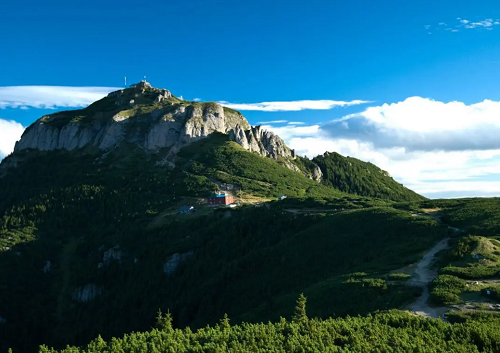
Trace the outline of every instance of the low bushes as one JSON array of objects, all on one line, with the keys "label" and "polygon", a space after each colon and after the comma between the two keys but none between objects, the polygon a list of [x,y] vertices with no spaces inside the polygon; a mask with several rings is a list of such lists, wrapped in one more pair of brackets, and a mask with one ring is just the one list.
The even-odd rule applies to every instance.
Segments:
[{"label": "low bushes", "polygon": [[393,280],[406,280],[410,278],[411,276],[407,274],[403,273],[392,273],[388,275],[388,279]]},{"label": "low bushes", "polygon": [[459,295],[466,287],[466,281],[457,277],[449,275],[438,275],[430,284],[430,300],[434,303],[440,305],[447,305],[460,303],[462,301]]},{"label": "low bushes", "polygon": [[497,276],[499,274],[500,268],[499,266],[490,266],[474,265],[466,267],[448,266],[441,269],[441,273],[444,274],[458,277],[466,279],[489,278]]}]

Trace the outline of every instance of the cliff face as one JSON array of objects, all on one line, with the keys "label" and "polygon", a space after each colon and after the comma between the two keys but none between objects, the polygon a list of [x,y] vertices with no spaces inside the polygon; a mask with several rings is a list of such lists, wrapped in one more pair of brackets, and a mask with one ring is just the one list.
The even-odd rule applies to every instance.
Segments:
[{"label": "cliff face", "polygon": [[295,151],[288,148],[283,140],[277,135],[269,131],[265,130],[260,126],[256,126],[249,129],[238,125],[230,131],[229,135],[231,140],[236,142],[246,149],[252,152],[256,152],[266,157],[276,159],[280,156],[285,157],[295,158]]},{"label": "cliff face", "polygon": [[200,103],[184,101],[174,98],[168,90],[152,88],[148,83],[143,82],[134,87],[110,93],[108,96],[84,109],[57,113],[40,118],[25,131],[20,141],[16,142],[15,151],[31,148],[46,151],[61,149],[71,150],[78,148],[95,146],[101,149],[109,149],[124,143],[132,143],[152,151],[165,147],[172,147],[176,149],[216,132],[227,133],[237,126],[250,127],[245,118],[238,112],[227,109],[216,103]]},{"label": "cliff face", "polygon": [[295,150],[289,148],[279,136],[270,131],[264,130],[261,126],[257,126],[247,129],[238,125],[229,132],[229,138],[251,152],[257,152],[262,156],[271,158],[279,161],[279,163],[286,167],[320,183],[323,179],[323,174],[320,168],[316,165],[307,170],[302,170],[293,162],[296,158]]}]

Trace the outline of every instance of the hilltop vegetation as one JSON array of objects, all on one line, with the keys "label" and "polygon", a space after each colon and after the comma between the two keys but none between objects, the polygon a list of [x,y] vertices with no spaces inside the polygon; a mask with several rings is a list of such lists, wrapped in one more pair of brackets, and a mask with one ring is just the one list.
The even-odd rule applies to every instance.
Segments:
[{"label": "hilltop vegetation", "polygon": [[396,201],[416,201],[423,200],[424,198],[400,184],[391,178],[389,174],[371,163],[361,161],[355,158],[342,156],[336,152],[331,153],[327,152],[314,158],[311,161],[319,166],[323,174],[324,184],[335,188],[347,193]]},{"label": "hilltop vegetation", "polygon": [[272,198],[282,195],[297,198],[311,198],[330,199],[347,195],[332,187],[327,187],[283,166],[268,158],[264,158],[255,153],[250,153],[236,143],[228,140],[226,135],[220,134],[213,134],[210,138],[205,139],[185,147],[179,152],[176,162],[179,168],[193,175],[205,177],[229,184],[234,184],[237,188],[254,195]]},{"label": "hilltop vegetation", "polygon": [[[390,201],[411,201],[424,200],[423,197],[404,187],[395,181],[385,172],[370,163],[363,162],[353,158],[344,157],[334,153],[319,156],[312,160],[299,157],[286,163],[294,163],[304,174],[283,167],[284,161],[263,158],[255,153],[249,153],[235,142],[227,141],[227,137],[222,134],[214,134],[209,138],[192,144],[182,149],[179,154],[176,162],[183,170],[195,176],[202,176],[225,183],[236,185],[247,192],[264,197],[273,197],[284,195],[294,198],[324,200],[343,197],[358,199],[362,196]],[[323,171],[324,180],[319,183],[304,175],[311,176],[313,168],[318,166]]]}]

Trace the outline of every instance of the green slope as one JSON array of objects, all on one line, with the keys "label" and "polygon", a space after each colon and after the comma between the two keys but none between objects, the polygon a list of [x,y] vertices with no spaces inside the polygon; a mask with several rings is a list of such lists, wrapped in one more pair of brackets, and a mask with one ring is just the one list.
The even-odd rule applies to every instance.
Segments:
[{"label": "green slope", "polygon": [[[100,334],[107,338],[135,330],[146,330],[152,326],[157,309],[172,310],[178,324],[196,327],[215,322],[227,311],[236,322],[244,319],[255,321],[276,318],[291,307],[299,292],[304,291],[313,298],[309,309],[315,315],[323,317],[333,314],[366,313],[381,308],[396,308],[412,298],[414,291],[399,284],[389,284],[379,275],[415,260],[417,256],[439,238],[445,236],[446,230],[430,220],[416,220],[406,212],[387,208],[370,208],[371,203],[361,199],[356,210],[330,213],[296,214],[281,210],[283,203],[275,202],[266,207],[246,207],[230,211],[214,211],[200,207],[200,213],[190,216],[177,216],[174,210],[185,202],[194,202],[196,195],[204,196],[212,190],[214,181],[238,184],[247,193],[268,197],[284,194],[294,197],[334,200],[339,196],[341,203],[352,204],[356,198],[315,182],[272,161],[246,151],[219,134],[180,151],[178,168],[170,170],[157,164],[169,151],[148,155],[132,146],[123,146],[106,155],[64,151],[50,152],[23,151],[9,157],[19,160],[18,168],[8,170],[0,185],[0,313],[7,321],[0,332],[0,351],[13,347],[23,352],[29,352],[42,343],[63,347],[67,344],[82,344]],[[82,303],[75,301],[75,293],[90,284],[101,293],[93,301]],[[163,267],[175,253],[188,254],[171,275],[164,274]],[[102,266],[104,252],[118,247],[122,257]],[[367,278],[345,276],[360,271],[367,273]],[[48,260],[52,271],[43,273]],[[294,207],[301,207],[301,201],[296,201]]]},{"label": "green slope", "polygon": [[320,155],[311,160],[319,166],[323,174],[325,185],[331,186],[347,193],[379,198],[381,199],[397,201],[414,201],[423,200],[424,198],[395,181],[389,174],[371,163],[361,161],[355,158],[349,157],[344,157],[337,153],[331,153],[327,152],[324,155]]},{"label": "green slope", "polygon": [[[181,149],[176,161],[179,168],[189,175],[206,177],[218,182],[233,184],[242,191],[263,197],[274,198],[281,195],[298,198],[336,198],[346,196],[346,194],[334,188],[322,185],[306,177],[300,173],[291,170],[268,158],[264,158],[255,153],[250,153],[236,143],[228,140],[226,135],[220,134],[212,134],[210,138],[199,141]],[[184,178],[186,174],[180,178]]]}]

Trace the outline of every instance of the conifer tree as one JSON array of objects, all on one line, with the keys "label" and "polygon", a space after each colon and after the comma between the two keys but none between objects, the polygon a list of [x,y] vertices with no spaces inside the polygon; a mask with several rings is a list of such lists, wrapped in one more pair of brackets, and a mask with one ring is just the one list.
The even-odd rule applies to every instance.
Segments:
[{"label": "conifer tree", "polygon": [[306,306],[307,298],[305,297],[303,293],[301,293],[298,298],[296,302],[296,304],[292,321],[296,323],[304,323],[308,321],[307,315],[306,312]]},{"label": "conifer tree", "polygon": [[225,313],[223,319],[221,319],[220,324],[221,328],[225,331],[229,330],[231,328],[230,325],[230,320],[227,314],[228,313]]},{"label": "conifer tree", "polygon": [[156,321],[156,327],[161,330],[168,331],[172,331],[173,329],[172,323],[173,319],[169,309],[165,315],[163,315],[161,309],[159,309],[157,314]]}]

